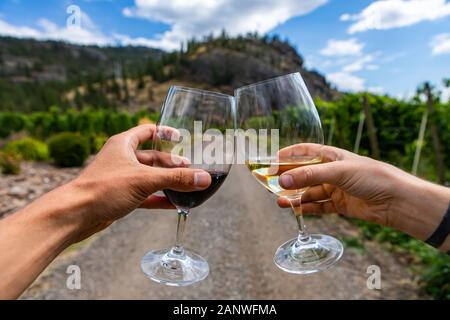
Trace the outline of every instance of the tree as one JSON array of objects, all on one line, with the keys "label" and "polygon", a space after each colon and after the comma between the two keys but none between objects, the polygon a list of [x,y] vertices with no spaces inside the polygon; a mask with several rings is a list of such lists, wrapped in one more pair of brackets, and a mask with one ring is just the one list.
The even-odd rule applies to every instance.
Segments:
[{"label": "tree", "polygon": [[145,87],[145,84],[143,75],[141,71],[139,71],[138,74],[138,79],[137,88],[141,90],[142,89]]},{"label": "tree", "polygon": [[371,151],[371,154],[373,158],[379,160],[380,158],[380,151],[377,137],[376,133],[376,129],[373,118],[371,108],[369,101],[368,95],[366,92],[363,96],[362,100],[363,104],[363,108],[366,120],[367,126],[367,130],[369,138]]},{"label": "tree", "polygon": [[77,88],[75,92],[75,95],[74,102],[77,108],[78,109],[80,110],[82,108],[83,104],[83,98],[78,88]]},{"label": "tree", "polygon": [[123,102],[128,103],[130,98],[128,84],[127,80],[125,79],[123,82],[123,89],[124,91]]},{"label": "tree", "polygon": [[435,109],[434,104],[439,98],[439,93],[435,89],[429,82],[425,82],[423,85],[418,88],[418,94],[424,94],[426,98],[426,103],[429,115],[430,132],[432,137],[433,149],[434,149],[438,180],[439,183],[443,184],[445,181],[445,172],[444,155],[443,155],[441,143],[439,135]]},{"label": "tree", "polygon": [[450,78],[446,79],[443,79],[444,86],[448,88],[450,88]]},{"label": "tree", "polygon": [[114,76],[112,79],[112,85],[111,90],[118,102],[119,101],[122,99],[121,96],[121,92],[120,87]]}]

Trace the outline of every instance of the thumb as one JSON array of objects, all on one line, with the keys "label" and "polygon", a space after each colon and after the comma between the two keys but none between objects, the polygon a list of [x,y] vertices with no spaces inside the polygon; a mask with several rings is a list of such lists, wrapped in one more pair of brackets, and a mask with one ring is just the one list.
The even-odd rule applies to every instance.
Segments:
[{"label": "thumb", "polygon": [[211,183],[211,177],[208,172],[203,170],[186,168],[157,168],[153,167],[150,179],[154,190],[169,189],[185,192],[202,190],[208,187]]},{"label": "thumb", "polygon": [[355,166],[345,161],[335,161],[331,162],[306,166],[290,170],[282,174],[279,179],[279,182],[282,187],[286,189],[299,189],[325,183],[343,187],[345,183],[350,177]]}]

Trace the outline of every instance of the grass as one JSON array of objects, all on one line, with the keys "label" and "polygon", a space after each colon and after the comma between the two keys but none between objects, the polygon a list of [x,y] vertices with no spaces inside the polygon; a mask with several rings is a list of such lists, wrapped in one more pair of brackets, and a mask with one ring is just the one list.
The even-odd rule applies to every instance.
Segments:
[{"label": "grass", "polygon": [[341,237],[339,238],[340,240],[343,244],[346,249],[350,249],[357,253],[357,254],[362,255],[366,252],[366,248],[364,244],[360,239],[361,238],[350,236],[344,236],[346,237]]},{"label": "grass", "polygon": [[[391,251],[408,254],[411,258],[411,269],[419,276],[422,287],[427,294],[431,295],[434,299],[450,300],[450,256],[445,254],[430,246],[405,234],[392,229],[368,222],[351,219],[352,222],[360,227],[364,239],[375,240],[386,245]],[[350,244],[358,243],[351,239]]]}]

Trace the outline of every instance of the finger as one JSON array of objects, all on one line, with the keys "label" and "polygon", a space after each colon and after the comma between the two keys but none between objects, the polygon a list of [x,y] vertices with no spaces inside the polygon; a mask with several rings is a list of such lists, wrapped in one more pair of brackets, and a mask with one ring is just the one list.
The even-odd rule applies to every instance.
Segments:
[{"label": "finger", "polygon": [[357,156],[345,150],[325,145],[309,143],[301,143],[284,148],[277,152],[280,158],[285,158],[299,156],[316,156],[322,158],[323,162],[327,162],[346,159],[355,156]]},{"label": "finger", "polygon": [[162,152],[154,150],[136,150],[136,156],[139,162],[146,165],[153,166],[165,167],[166,168],[185,167],[189,166],[190,162],[187,158],[174,154],[166,152]]},{"label": "finger", "polygon": [[332,201],[328,201],[326,202],[311,202],[302,204],[302,212],[305,214],[324,214],[337,213],[337,211]]},{"label": "finger", "polygon": [[132,128],[120,134],[120,136],[124,137],[124,138],[129,140],[133,149],[136,150],[140,144],[144,143],[152,138],[155,131],[156,126],[153,124],[144,124]]},{"label": "finger", "polygon": [[168,126],[158,126],[156,130],[156,138],[160,140],[178,142],[180,139],[181,135],[179,130],[175,128]]},{"label": "finger", "polygon": [[151,167],[149,170],[150,177],[145,180],[151,180],[149,182],[154,192],[157,190],[168,189],[185,192],[202,190],[208,187],[211,183],[211,176],[204,170],[184,168],[161,168]]},{"label": "finger", "polygon": [[308,202],[321,201],[325,200],[330,199],[332,192],[333,191],[335,187],[331,185],[325,184],[319,184],[321,185],[312,186],[308,188],[302,196],[302,202]]},{"label": "finger", "polygon": [[[302,212],[305,214],[311,214],[332,213],[336,213],[337,211],[332,201],[329,201],[325,202],[314,202],[302,203]],[[278,205],[283,208],[289,208],[291,207],[290,203],[288,199],[284,197],[280,197],[277,201]]]},{"label": "finger", "polygon": [[151,209],[174,209],[175,207],[169,200],[167,197],[163,196],[151,195],[139,206],[140,208]]},{"label": "finger", "polygon": [[288,199],[284,197],[280,197],[277,199],[277,203],[280,207],[285,208],[289,208],[291,207],[290,203]]},{"label": "finger", "polygon": [[287,171],[280,176],[279,181],[281,186],[286,189],[299,189],[326,183],[342,187],[352,174],[355,169],[355,165],[351,162],[347,161],[335,161],[326,163],[301,167]]}]

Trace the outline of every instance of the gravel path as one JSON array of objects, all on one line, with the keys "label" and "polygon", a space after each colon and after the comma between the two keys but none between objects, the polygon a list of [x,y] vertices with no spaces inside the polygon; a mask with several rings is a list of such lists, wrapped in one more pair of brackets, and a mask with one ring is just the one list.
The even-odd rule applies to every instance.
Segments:
[{"label": "gravel path", "polygon": [[[243,166],[235,166],[221,190],[202,206],[194,210],[188,220],[186,246],[193,249],[207,259],[210,265],[210,275],[205,281],[190,287],[176,288],[159,285],[147,279],[139,267],[140,259],[148,250],[167,247],[173,243],[176,224],[176,214],[171,211],[150,211],[139,210],[118,222],[77,251],[59,258],[48,270],[21,298],[28,299],[322,299],[411,299],[420,297],[418,288],[414,283],[412,273],[391,254],[385,251],[376,243],[367,242],[365,252],[359,253],[351,248],[347,249],[343,257],[336,267],[326,272],[305,276],[290,275],[277,269],[271,260],[278,245],[296,235],[296,224],[289,211],[278,208],[275,202],[275,197],[263,189]],[[338,237],[358,235],[357,228],[337,216],[329,216],[317,219],[307,219],[309,231],[327,233]],[[380,266],[382,274],[382,290],[370,290],[366,288],[367,267],[374,264]],[[66,289],[67,265],[75,264],[81,267],[81,290]]]}]

